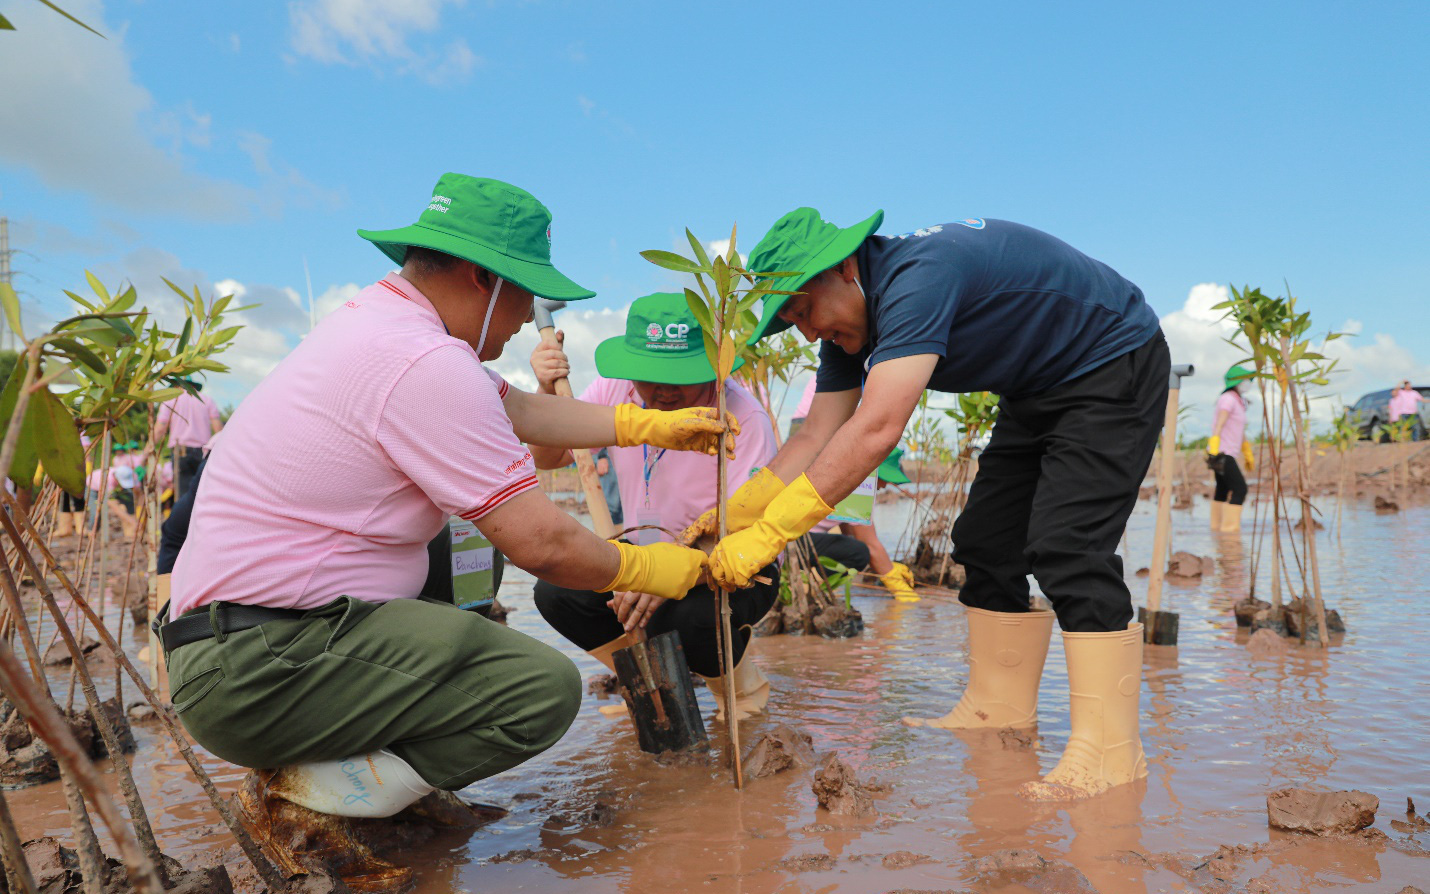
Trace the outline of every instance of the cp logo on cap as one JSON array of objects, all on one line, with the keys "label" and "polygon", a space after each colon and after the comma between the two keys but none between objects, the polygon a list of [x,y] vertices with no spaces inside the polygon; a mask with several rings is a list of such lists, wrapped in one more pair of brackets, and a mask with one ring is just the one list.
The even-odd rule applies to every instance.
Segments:
[{"label": "cp logo on cap", "polygon": [[658,340],[663,336],[662,327],[656,323],[650,323],[647,328],[647,335],[650,340]]},{"label": "cp logo on cap", "polygon": [[665,328],[665,337],[672,340],[685,340],[688,335],[690,328],[689,324],[679,323],[669,323]]}]

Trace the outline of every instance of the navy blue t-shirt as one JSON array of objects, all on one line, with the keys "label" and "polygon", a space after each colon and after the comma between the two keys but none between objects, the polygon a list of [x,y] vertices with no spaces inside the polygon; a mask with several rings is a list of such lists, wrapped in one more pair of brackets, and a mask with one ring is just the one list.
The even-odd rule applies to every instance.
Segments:
[{"label": "navy blue t-shirt", "polygon": [[868,305],[869,333],[865,349],[853,356],[831,342],[821,344],[817,391],[840,391],[860,388],[868,369],[879,362],[912,355],[936,354],[941,357],[927,387],[942,392],[990,391],[1010,398],[1040,393],[1089,371],[1146,343],[1159,330],[1159,321],[1138,287],[1112,269],[1040,230],[1003,220],[971,218],[894,237],[870,236],[856,252]]}]

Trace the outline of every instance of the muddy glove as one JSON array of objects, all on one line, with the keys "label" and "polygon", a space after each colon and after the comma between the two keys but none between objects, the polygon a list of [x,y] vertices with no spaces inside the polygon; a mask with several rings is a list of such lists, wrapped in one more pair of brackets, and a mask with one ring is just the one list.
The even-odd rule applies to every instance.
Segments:
[{"label": "muddy glove", "polygon": [[[767,468],[761,468],[728,498],[727,521],[727,530],[732,533],[746,529],[758,521],[768,505],[787,485]],[[678,542],[691,547],[705,535],[715,535],[717,531],[716,510],[712,508],[704,513],[681,533]]]},{"label": "muddy glove", "polygon": [[718,543],[710,558],[710,571],[718,585],[725,589],[745,588],[760,570],[774,560],[789,542],[805,534],[834,510],[820,496],[805,474],[795,481],[772,500],[759,520],[745,530],[728,535]]},{"label": "muddy glove", "polygon": [[879,579],[886,589],[900,602],[915,602],[920,600],[913,587],[913,576],[911,570],[904,564],[895,562],[891,571],[883,575]]},{"label": "muddy glove", "polygon": [[703,552],[674,544],[661,542],[647,545],[633,545],[616,541],[610,541],[620,552],[621,564],[616,576],[610,583],[596,592],[619,591],[645,593],[673,600],[680,600],[698,582],[706,567],[708,558]]},{"label": "muddy glove", "polygon": [[1212,456],[1218,455],[1221,453],[1220,446],[1220,437],[1217,435],[1213,435],[1208,439],[1207,453]]},{"label": "muddy glove", "polygon": [[1255,466],[1255,455],[1251,443],[1243,439],[1242,446],[1242,454],[1247,472],[1254,470]]},{"label": "muddy glove", "polygon": [[627,403],[615,407],[615,429],[617,446],[627,447],[641,444],[672,449],[701,452],[715,457],[723,433],[728,430],[731,437],[725,438],[727,458],[734,459],[734,435],[739,435],[739,424],[732,414],[726,412],[726,426],[718,422],[718,410],[707,407],[697,407],[674,411],[662,411],[646,409]]}]

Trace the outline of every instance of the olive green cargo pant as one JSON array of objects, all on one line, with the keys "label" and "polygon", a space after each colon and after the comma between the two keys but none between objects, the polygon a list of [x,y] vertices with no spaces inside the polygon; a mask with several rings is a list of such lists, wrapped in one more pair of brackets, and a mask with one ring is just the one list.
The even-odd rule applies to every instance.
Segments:
[{"label": "olive green cargo pant", "polygon": [[430,785],[454,791],[515,766],[553,746],[573,722],[581,698],[580,677],[575,665],[558,651],[526,635],[453,606],[420,599],[399,599],[379,605],[345,597],[296,619],[272,621],[250,629],[181,646],[167,656],[174,708],[194,740],[218,757],[249,768],[274,768],[303,762],[336,760],[386,747],[407,761]]}]

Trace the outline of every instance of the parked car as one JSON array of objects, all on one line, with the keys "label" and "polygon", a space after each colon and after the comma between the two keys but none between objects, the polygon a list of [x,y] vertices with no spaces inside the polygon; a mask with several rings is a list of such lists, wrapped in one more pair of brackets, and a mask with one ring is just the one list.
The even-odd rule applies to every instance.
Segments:
[{"label": "parked car", "polygon": [[[1363,396],[1353,405],[1345,409],[1346,418],[1358,427],[1361,440],[1367,439],[1378,443],[1389,441],[1389,402],[1392,392],[1391,388],[1369,393]],[[1419,408],[1419,421],[1415,435],[1416,440],[1424,439],[1427,428],[1430,424],[1430,404],[1422,403]],[[1415,386],[1416,390],[1430,402],[1430,386]]]}]

